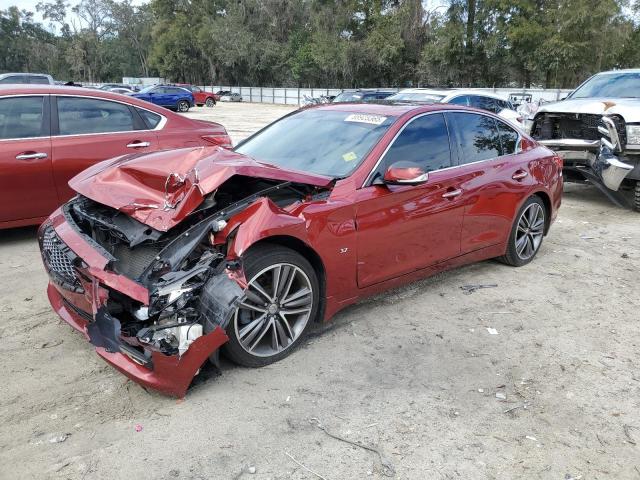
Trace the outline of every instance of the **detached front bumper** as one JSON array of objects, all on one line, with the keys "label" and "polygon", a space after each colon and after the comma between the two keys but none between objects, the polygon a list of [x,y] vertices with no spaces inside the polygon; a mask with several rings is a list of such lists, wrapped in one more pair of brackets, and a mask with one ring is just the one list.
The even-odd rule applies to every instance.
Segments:
[{"label": "detached front bumper", "polygon": [[50,277],[47,293],[50,303],[58,315],[94,345],[99,356],[122,373],[137,383],[165,394],[180,397],[184,396],[192,380],[203,364],[229,338],[219,325],[209,333],[196,339],[182,355],[167,355],[140,344],[135,338],[127,337],[120,332],[120,321],[108,313],[105,306],[110,291],[114,290],[144,304],[148,302],[148,292],[143,286],[126,277],[104,270],[108,260],[65,220],[60,208],[51,216],[50,220],[41,226],[39,236],[45,267]]}]

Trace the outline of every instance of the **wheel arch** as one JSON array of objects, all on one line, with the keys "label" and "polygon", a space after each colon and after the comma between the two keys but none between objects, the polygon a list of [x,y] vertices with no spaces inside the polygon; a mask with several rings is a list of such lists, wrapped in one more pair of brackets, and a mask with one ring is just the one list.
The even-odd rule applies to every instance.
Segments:
[{"label": "wheel arch", "polygon": [[542,201],[544,205],[545,209],[545,235],[547,234],[550,228],[551,223],[552,209],[552,204],[551,199],[548,193],[543,190],[533,191],[530,196],[538,196]]},{"label": "wheel arch", "polygon": [[[326,296],[326,268],[319,254],[305,242],[296,237],[288,235],[275,235],[262,238],[251,245],[244,253],[245,256],[250,250],[259,245],[272,244],[277,244],[289,248],[303,256],[311,265],[316,273],[320,289],[319,298],[323,300]],[[314,322],[321,322],[324,317],[325,303],[326,302],[322,301],[319,308]]]}]

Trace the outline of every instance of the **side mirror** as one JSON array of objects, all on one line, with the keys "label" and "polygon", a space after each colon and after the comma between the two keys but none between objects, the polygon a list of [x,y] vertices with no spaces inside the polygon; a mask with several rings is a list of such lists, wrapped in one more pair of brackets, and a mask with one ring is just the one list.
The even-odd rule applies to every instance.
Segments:
[{"label": "side mirror", "polygon": [[418,185],[424,183],[428,180],[428,174],[418,165],[412,162],[402,161],[398,161],[389,166],[384,175],[383,180],[384,184],[397,185]]}]

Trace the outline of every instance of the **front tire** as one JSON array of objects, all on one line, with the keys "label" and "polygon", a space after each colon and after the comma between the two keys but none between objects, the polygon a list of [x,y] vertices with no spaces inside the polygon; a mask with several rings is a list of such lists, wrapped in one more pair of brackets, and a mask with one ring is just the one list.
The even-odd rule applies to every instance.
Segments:
[{"label": "front tire", "polygon": [[640,180],[639,180],[635,182],[634,195],[634,210],[638,212],[640,212]]},{"label": "front tire", "polygon": [[177,105],[177,111],[183,113],[189,112],[188,111],[190,107],[190,106],[189,102],[182,100],[184,101],[179,101]]},{"label": "front tire", "polygon": [[517,214],[509,237],[507,250],[505,255],[497,259],[502,262],[509,265],[518,267],[523,266],[532,261],[541,247],[544,236],[547,220],[547,213],[546,208],[542,200],[536,194],[528,198]]},{"label": "front tire", "polygon": [[212,98],[207,98],[205,103],[206,107],[213,108],[216,104],[215,100]]},{"label": "front tire", "polygon": [[283,359],[294,351],[305,337],[319,310],[319,285],[316,273],[308,260],[294,250],[275,244],[266,243],[252,248],[247,252],[243,263],[248,285],[243,302],[237,308],[227,328],[228,341],[225,345],[224,350],[228,357],[237,364],[248,367],[261,367]]}]

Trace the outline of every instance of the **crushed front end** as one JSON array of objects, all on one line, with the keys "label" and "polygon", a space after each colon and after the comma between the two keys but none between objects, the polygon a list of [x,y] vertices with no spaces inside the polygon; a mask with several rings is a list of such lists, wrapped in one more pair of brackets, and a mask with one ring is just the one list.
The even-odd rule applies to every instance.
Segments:
[{"label": "crushed front end", "polygon": [[[183,396],[191,381],[202,365],[227,339],[223,323],[230,315],[242,292],[240,284],[230,278],[223,252],[212,246],[206,250],[202,248],[202,237],[213,234],[211,226],[200,225],[171,232],[159,232],[115,210],[79,196],[60,208],[39,230],[39,239],[44,265],[50,277],[48,296],[55,311],[94,345],[98,354],[127,376],[143,385],[170,395]],[[203,299],[200,294],[214,276],[217,285],[216,294]],[[204,317],[202,313],[216,310],[216,315]]]},{"label": "crushed front end", "polygon": [[[99,355],[127,376],[144,385],[171,395],[182,396],[205,360],[212,357],[227,339],[224,329],[243,295],[244,278],[238,260],[227,260],[227,234],[222,232],[229,218],[263,196],[269,196],[272,201],[290,203],[292,194],[280,183],[265,188],[238,201],[227,201],[212,213],[204,205],[201,214],[194,214],[186,221],[167,232],[158,231],[115,209],[97,203],[83,196],[76,197],[56,212],[39,230],[39,239],[44,265],[50,277],[48,296],[56,312],[95,346]],[[220,198],[224,198],[225,192],[218,192]]]}]

